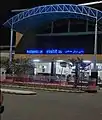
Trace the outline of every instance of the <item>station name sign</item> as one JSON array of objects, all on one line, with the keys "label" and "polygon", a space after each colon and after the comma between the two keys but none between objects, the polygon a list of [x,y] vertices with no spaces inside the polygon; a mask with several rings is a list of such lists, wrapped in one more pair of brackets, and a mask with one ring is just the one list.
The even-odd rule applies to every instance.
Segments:
[{"label": "station name sign", "polygon": [[84,54],[84,49],[28,49],[27,51],[26,49],[26,54]]}]

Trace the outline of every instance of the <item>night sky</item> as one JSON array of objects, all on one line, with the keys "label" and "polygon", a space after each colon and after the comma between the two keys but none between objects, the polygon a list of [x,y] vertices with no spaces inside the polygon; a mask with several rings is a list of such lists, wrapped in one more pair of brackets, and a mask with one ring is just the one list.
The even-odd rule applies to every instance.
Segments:
[{"label": "night sky", "polygon": [[[9,0],[9,3],[8,0],[2,0],[2,2],[0,4],[0,45],[9,45],[10,33],[9,29],[3,27],[2,24],[9,18],[15,14],[13,13],[11,13],[10,10],[15,9],[20,9],[29,8],[40,5],[49,4],[55,4],[64,3],[62,4],[66,3],[71,4],[69,3],[76,4],[90,2],[92,1],[90,0],[54,0],[55,2],[48,0]],[[91,6],[97,8],[101,10],[102,10],[102,4],[98,5]],[[93,1],[95,0],[91,0]]]}]

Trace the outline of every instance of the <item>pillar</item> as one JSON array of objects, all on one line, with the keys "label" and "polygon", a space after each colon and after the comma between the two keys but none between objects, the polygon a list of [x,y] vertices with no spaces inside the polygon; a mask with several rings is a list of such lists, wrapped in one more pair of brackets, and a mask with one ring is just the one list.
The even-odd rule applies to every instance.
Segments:
[{"label": "pillar", "polygon": [[54,27],[54,22],[52,22],[51,25],[51,33],[53,33]]},{"label": "pillar", "polygon": [[68,32],[70,32],[70,20],[68,20]]},{"label": "pillar", "polygon": [[88,20],[86,20],[86,32],[88,32]]},{"label": "pillar", "polygon": [[91,72],[91,77],[92,79],[96,79],[96,83],[97,85],[98,76],[98,72],[96,64],[97,62],[97,31],[98,33],[97,24],[97,20],[96,18],[95,29],[95,35],[94,48],[94,57],[93,64],[94,62],[94,67]]},{"label": "pillar", "polygon": [[51,63],[51,76],[55,76],[56,74],[56,63],[57,62],[53,61]]}]

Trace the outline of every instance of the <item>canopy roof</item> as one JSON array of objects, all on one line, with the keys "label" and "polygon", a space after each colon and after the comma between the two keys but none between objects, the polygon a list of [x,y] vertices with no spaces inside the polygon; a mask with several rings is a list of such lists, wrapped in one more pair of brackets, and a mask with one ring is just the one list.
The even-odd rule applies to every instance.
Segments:
[{"label": "canopy roof", "polygon": [[45,23],[53,21],[60,19],[68,18],[72,18],[88,20],[93,21],[97,20],[98,22],[102,24],[102,11],[89,7],[85,6],[78,5],[72,4],[55,4],[51,5],[45,5],[32,8],[24,11],[25,12],[20,12],[20,13],[14,16],[8,20],[4,23],[4,26],[11,28],[16,31],[22,33],[26,32],[27,30],[39,28],[38,27]]}]

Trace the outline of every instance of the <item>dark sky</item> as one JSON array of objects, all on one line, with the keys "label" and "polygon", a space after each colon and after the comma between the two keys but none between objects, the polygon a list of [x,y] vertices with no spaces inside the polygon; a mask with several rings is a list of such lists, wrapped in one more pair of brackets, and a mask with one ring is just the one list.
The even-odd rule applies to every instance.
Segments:
[{"label": "dark sky", "polygon": [[[15,9],[31,8],[32,7],[45,4],[53,4],[66,3],[71,4],[69,3],[76,4],[90,2],[91,2],[91,0],[56,0],[50,1],[52,0],[2,0],[2,2],[0,4],[0,38],[1,42],[0,40],[0,45],[5,44],[9,44],[9,42],[8,40],[10,35],[9,30],[7,28],[3,28],[2,24],[9,18],[14,14],[11,14],[10,10]],[[99,9],[102,10],[102,4],[98,5],[95,5],[94,7]],[[97,0],[92,0],[92,1],[96,1]],[[56,2],[52,2],[54,1],[55,1]],[[6,42],[7,40],[8,42]]]},{"label": "dark sky", "polygon": [[[95,0],[52,0],[54,1],[48,0],[2,0],[2,2],[0,4],[0,13],[1,11],[0,15],[1,13],[0,18],[0,23],[4,22],[8,18],[10,17],[10,10],[12,9],[16,9],[29,8],[40,5],[47,4],[54,4],[65,3],[72,4],[70,3],[75,4],[84,3],[93,1],[97,1]],[[100,4],[96,5],[93,6],[95,7],[102,10],[102,4],[98,5]]]}]

